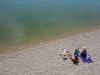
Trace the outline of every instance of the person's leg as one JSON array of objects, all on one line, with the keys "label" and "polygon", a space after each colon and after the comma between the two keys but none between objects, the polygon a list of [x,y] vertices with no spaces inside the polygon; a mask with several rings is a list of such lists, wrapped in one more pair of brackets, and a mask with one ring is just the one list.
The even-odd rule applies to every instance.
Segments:
[{"label": "person's leg", "polygon": [[67,52],[67,54],[70,60],[71,59],[72,61],[72,54],[69,52]]}]

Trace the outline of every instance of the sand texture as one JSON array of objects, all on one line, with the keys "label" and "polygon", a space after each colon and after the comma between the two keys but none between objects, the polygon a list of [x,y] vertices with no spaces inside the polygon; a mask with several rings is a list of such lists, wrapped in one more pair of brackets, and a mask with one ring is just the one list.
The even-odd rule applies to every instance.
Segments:
[{"label": "sand texture", "polygon": [[[4,54],[0,55],[0,75],[100,75],[100,30],[94,30],[96,31],[87,32],[76,35],[70,37],[66,37],[58,40],[52,41],[46,43],[42,43],[39,45],[35,47],[31,47],[17,52],[6,54]],[[60,53],[61,55],[61,50],[62,48],[66,48],[72,53],[73,53],[75,48],[79,47],[81,51],[81,48],[83,46],[85,46],[87,48],[88,54],[90,54],[93,60],[93,63],[86,63],[81,61],[81,58],[79,65],[73,65],[73,64],[70,60],[70,59],[65,60],[65,61],[61,58]]]}]

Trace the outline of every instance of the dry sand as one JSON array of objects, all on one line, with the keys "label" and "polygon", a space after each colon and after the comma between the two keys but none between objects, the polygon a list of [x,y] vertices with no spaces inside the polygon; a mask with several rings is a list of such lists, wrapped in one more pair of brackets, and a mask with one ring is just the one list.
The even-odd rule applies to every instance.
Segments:
[{"label": "dry sand", "polygon": [[[52,41],[47,43],[38,45],[37,47],[33,47],[25,49],[24,50],[13,53],[0,55],[0,75],[100,75],[100,30],[95,30],[95,31],[83,33],[77,35],[72,37],[66,37],[59,40]],[[71,61],[68,58],[66,61],[62,60],[61,56],[60,55],[60,51],[62,48],[66,48],[70,51],[73,52],[75,48],[80,47],[80,49],[82,45],[83,46],[87,47],[88,53],[91,55],[94,62],[95,63],[83,63],[80,58],[80,62],[79,65],[73,65]]]}]

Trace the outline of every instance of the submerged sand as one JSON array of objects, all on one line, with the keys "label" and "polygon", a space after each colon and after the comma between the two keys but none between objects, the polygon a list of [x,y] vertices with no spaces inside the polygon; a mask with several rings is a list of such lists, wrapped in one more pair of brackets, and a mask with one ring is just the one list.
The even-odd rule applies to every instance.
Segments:
[{"label": "submerged sand", "polygon": [[[70,37],[66,37],[62,39],[48,42],[49,43],[42,43],[39,45],[35,47],[28,48],[17,52],[8,54],[4,54],[0,55],[0,75],[100,75],[100,30],[94,30],[96,31],[87,32],[76,35]],[[79,47],[81,49],[82,46],[85,46],[87,48],[88,52],[88,54],[90,54],[93,60],[93,63],[83,63],[80,58],[80,62],[79,65],[73,65],[70,59],[64,60],[66,61],[62,60],[62,59],[60,55],[61,51],[62,48],[66,48],[71,52],[73,53],[75,48]]]}]

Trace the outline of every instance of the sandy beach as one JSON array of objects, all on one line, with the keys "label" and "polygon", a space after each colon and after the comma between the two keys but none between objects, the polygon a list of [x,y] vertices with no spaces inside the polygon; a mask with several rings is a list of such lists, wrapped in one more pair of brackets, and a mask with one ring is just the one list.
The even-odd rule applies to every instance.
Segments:
[{"label": "sandy beach", "polygon": [[[65,37],[61,39],[53,41],[48,42],[46,43],[42,43],[39,45],[35,47],[26,48],[26,49],[16,52],[13,53],[3,54],[0,55],[0,75],[100,75],[100,30],[95,30],[90,32],[80,33],[80,34],[69,37]],[[91,55],[93,62],[94,63],[86,63],[81,61],[81,58],[79,64],[80,65],[73,65],[73,64],[70,59],[64,60],[62,59],[60,55],[61,53],[61,49],[64,48],[64,49],[66,48],[72,53],[75,51],[73,50],[79,47],[81,51],[82,48],[80,47],[85,46],[87,49],[89,55]]]}]

